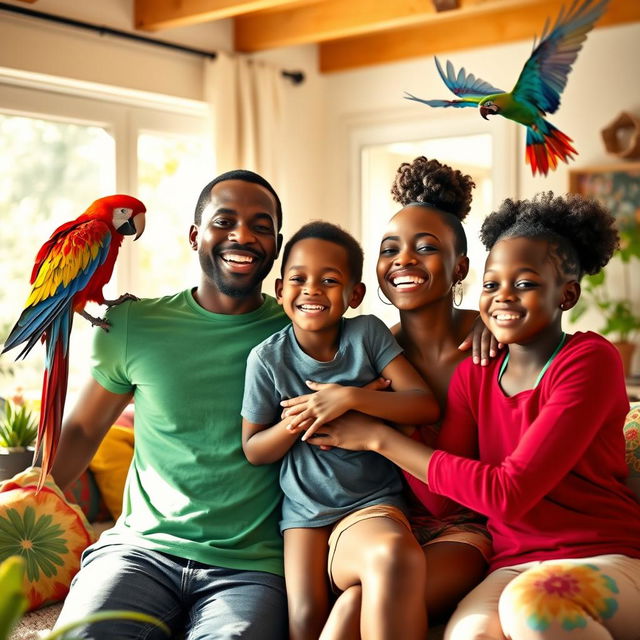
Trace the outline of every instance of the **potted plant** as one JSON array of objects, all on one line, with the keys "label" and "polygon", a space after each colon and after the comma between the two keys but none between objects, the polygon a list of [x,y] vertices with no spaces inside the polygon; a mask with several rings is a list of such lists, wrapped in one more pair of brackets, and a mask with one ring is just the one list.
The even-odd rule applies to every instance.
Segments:
[{"label": "potted plant", "polygon": [[37,421],[30,409],[24,405],[18,405],[7,399],[4,403],[4,411],[0,421],[0,481],[13,477],[17,473],[24,470],[32,464],[34,453],[33,445],[36,439],[38,426]]},{"label": "potted plant", "polygon": [[[596,274],[584,276],[582,283],[582,295],[579,302],[571,311],[570,320],[575,323],[590,307],[595,307],[604,318],[605,324],[598,330],[602,335],[611,336],[612,341],[620,353],[623,363],[624,370],[626,377],[631,375],[631,364],[636,345],[634,341],[636,333],[640,328],[640,316],[634,313],[631,300],[627,298],[622,299],[612,298],[608,288],[605,271],[603,270]],[[622,260],[626,271],[629,265],[629,261]],[[628,291],[629,287],[624,287]]]}]

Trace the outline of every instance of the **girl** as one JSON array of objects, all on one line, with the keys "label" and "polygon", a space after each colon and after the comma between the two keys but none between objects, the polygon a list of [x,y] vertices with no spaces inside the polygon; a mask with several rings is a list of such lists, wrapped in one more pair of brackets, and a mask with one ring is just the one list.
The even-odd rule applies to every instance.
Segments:
[{"label": "girl", "polygon": [[489,250],[480,304],[482,318],[498,340],[508,346],[507,354],[481,369],[464,362],[456,369],[449,388],[447,410],[436,451],[424,445],[407,446],[406,440],[381,423],[362,418],[342,429],[340,419],[324,432],[322,444],[377,451],[427,483],[420,497],[431,510],[446,509],[442,495],[487,515],[495,547],[488,577],[460,603],[447,628],[447,640],[567,638],[633,640],[640,624],[640,506],[624,483],[626,472],[622,426],[628,405],[620,358],[610,343],[593,332],[566,335],[561,328],[562,313],[577,304],[582,274],[597,272],[607,263],[618,243],[613,218],[598,203],[575,196],[556,198],[549,192],[529,201],[508,201],[484,222],[481,238]]}]

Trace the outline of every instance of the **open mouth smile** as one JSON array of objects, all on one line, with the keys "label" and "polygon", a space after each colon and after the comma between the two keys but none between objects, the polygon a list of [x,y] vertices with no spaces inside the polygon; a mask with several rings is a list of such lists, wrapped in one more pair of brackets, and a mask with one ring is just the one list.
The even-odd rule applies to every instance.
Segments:
[{"label": "open mouth smile", "polygon": [[406,275],[398,274],[390,277],[389,280],[394,287],[401,290],[410,289],[417,287],[424,283],[426,281],[423,277],[416,275]]},{"label": "open mouth smile", "polygon": [[232,271],[238,273],[242,273],[252,271],[258,261],[258,257],[247,253],[242,253],[230,251],[224,253],[220,253],[219,256],[223,263]]},{"label": "open mouth smile", "polygon": [[491,314],[491,316],[497,323],[502,324],[509,324],[519,320],[523,317],[523,314],[519,312],[507,311],[496,311]]},{"label": "open mouth smile", "polygon": [[318,314],[324,312],[329,308],[325,306],[317,304],[304,303],[296,306],[296,308],[300,311],[307,314]]}]

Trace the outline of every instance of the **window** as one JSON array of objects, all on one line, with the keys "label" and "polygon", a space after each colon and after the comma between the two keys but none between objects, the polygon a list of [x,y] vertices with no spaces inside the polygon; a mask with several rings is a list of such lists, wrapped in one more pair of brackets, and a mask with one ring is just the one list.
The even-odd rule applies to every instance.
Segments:
[{"label": "window", "polygon": [[[91,98],[47,86],[36,89],[0,83],[0,214],[3,224],[0,252],[4,283],[0,291],[0,341],[5,338],[19,317],[30,290],[29,280],[36,252],[58,225],[78,217],[94,199],[117,192],[133,194],[144,202],[148,210],[145,234],[134,244],[129,237],[124,240],[111,282],[103,291],[108,299],[127,291],[145,297],[170,293],[195,283],[192,265],[195,261],[186,239],[199,189],[214,175],[204,104],[146,96],[108,93]],[[20,351],[18,347],[0,358],[0,396],[11,397],[17,390],[36,402],[40,395],[45,347],[37,344],[24,360],[13,362]],[[89,352],[94,330],[86,320],[76,315],[71,338],[68,408],[89,373]],[[105,309],[93,304],[86,309],[93,315],[102,316]]]}]

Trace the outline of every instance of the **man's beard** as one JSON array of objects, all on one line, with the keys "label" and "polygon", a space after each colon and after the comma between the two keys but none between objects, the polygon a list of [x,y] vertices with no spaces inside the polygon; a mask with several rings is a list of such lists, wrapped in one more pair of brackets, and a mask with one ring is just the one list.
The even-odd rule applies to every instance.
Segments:
[{"label": "man's beard", "polygon": [[242,298],[249,295],[261,287],[263,281],[269,273],[273,264],[273,260],[263,263],[259,269],[251,276],[247,279],[243,279],[242,283],[237,282],[242,276],[236,276],[224,274],[217,263],[218,255],[213,255],[213,263],[210,254],[205,254],[199,253],[199,259],[201,267],[206,276],[212,281],[217,289],[223,294],[229,297],[236,298]]}]

